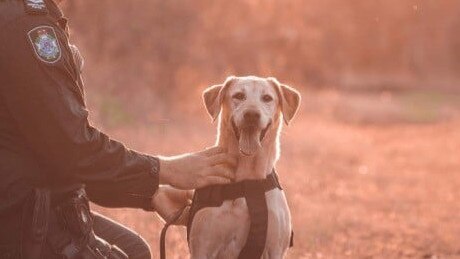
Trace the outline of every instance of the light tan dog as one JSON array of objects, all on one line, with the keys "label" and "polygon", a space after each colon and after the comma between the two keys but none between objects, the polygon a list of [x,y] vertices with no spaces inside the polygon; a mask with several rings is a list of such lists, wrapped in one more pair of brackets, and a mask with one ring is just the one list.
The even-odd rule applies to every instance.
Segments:
[{"label": "light tan dog", "polygon": [[[291,87],[281,84],[275,78],[262,78],[251,76],[248,77],[228,77],[224,84],[212,86],[205,91],[203,96],[206,108],[215,121],[220,115],[219,123],[217,145],[228,149],[230,153],[237,154],[239,158],[236,174],[236,182],[251,179],[263,179],[271,173],[279,156],[279,137],[282,126],[282,117],[287,125],[298,110],[301,95]],[[237,258],[246,241],[250,225],[250,219],[245,198],[240,198],[233,201],[226,201],[219,207],[208,207],[197,212],[192,222],[189,239],[189,244],[192,258],[200,259],[209,258]],[[291,233],[291,218],[284,192],[278,188],[265,193],[268,207],[268,226],[266,243],[262,258],[284,258],[289,245]]]}]

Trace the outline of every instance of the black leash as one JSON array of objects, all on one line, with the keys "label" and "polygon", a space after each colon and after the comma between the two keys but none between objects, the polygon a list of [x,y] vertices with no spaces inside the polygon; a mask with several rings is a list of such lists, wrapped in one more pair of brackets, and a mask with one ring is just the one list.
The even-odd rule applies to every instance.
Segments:
[{"label": "black leash", "polygon": [[166,222],[166,223],[161,232],[160,239],[160,259],[166,259],[166,243],[165,245],[166,239],[166,234],[169,227],[170,226],[179,220],[182,215],[189,205],[184,207],[176,213],[170,221]]}]

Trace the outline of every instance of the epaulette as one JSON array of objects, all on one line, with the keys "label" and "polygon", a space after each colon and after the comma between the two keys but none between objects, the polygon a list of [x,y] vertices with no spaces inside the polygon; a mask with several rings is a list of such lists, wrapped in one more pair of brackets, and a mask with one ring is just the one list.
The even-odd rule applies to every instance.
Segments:
[{"label": "epaulette", "polygon": [[48,9],[44,0],[23,0],[24,2],[25,9],[26,13],[31,14],[48,14]]}]

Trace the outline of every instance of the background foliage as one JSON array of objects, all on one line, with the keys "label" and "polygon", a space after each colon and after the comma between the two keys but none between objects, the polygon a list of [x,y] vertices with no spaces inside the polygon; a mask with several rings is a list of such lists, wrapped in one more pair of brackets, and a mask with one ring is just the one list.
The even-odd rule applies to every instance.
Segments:
[{"label": "background foliage", "polygon": [[[272,76],[299,89],[303,97],[301,109],[297,117],[282,135],[282,155],[277,167],[291,207],[296,235],[296,245],[289,253],[289,258],[460,258],[460,223],[457,216],[460,209],[460,133],[460,88],[458,71],[460,67],[460,0],[197,0],[189,1],[181,0],[69,0],[63,8],[70,20],[71,40],[78,45],[86,60],[84,71],[88,104],[94,124],[128,146],[149,153],[167,155],[201,149],[214,143],[215,130],[201,104],[201,92],[207,86],[222,82],[230,74]],[[154,258],[158,257],[158,237],[162,223],[149,213],[127,209],[109,210],[97,207],[101,211],[138,231],[151,244]],[[184,228],[173,228],[168,239],[169,258],[185,258],[188,254]]]}]

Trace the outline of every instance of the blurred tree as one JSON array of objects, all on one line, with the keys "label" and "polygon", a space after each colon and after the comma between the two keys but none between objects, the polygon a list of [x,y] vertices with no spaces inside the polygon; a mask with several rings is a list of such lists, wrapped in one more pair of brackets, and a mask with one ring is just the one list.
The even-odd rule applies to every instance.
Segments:
[{"label": "blurred tree", "polygon": [[148,89],[157,96],[157,102],[172,102],[171,98],[178,96],[185,101],[195,95],[207,84],[223,81],[224,77],[230,74],[253,74],[279,77],[282,81],[295,82],[296,86],[354,88],[388,88],[433,86],[428,82],[437,82],[441,79],[458,79],[457,72],[460,65],[460,37],[458,33],[460,2],[456,0],[433,1],[410,0],[401,2],[397,0],[361,0],[353,1],[331,0],[245,0],[223,1],[199,0],[194,1],[172,0],[168,1],[152,0],[139,0],[133,1],[111,0],[87,1],[75,0],[68,3],[65,11],[70,16],[73,32],[79,36],[77,40],[91,59],[92,68],[99,73],[90,80],[99,80],[107,90],[130,98],[133,94],[131,85],[135,84],[137,89]]}]

